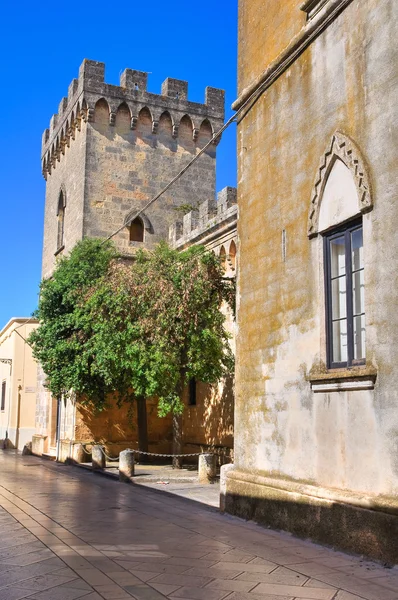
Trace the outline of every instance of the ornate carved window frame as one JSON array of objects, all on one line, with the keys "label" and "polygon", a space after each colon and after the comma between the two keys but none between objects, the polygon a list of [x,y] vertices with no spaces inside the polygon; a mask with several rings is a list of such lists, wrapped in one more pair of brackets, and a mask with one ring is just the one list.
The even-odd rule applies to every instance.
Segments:
[{"label": "ornate carved window frame", "polygon": [[318,233],[320,207],[325,186],[330,172],[336,159],[339,158],[347,167],[352,172],[359,199],[358,214],[369,212],[373,207],[373,202],[368,171],[365,161],[359,149],[351,138],[340,131],[336,131],[332,137],[331,141],[320,162],[315,179],[311,201],[308,222],[308,238],[316,237]]}]

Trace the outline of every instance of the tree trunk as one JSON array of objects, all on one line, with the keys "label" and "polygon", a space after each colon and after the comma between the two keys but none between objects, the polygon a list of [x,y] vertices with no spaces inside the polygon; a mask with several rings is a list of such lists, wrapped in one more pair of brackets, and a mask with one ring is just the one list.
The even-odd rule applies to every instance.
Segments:
[{"label": "tree trunk", "polygon": [[[183,449],[182,436],[182,415],[173,414],[173,454],[181,454]],[[173,457],[173,468],[180,469],[182,468],[183,460],[181,457]]]},{"label": "tree trunk", "polygon": [[[146,398],[137,398],[137,414],[138,436],[138,440],[139,450],[144,452],[148,452],[148,438],[147,417],[147,413]],[[144,454],[139,456],[140,463],[147,461],[148,457]]]}]

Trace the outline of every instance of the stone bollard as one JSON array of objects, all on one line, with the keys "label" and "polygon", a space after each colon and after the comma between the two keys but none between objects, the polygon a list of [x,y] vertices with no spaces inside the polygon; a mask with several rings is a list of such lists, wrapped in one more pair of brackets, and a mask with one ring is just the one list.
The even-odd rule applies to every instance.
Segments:
[{"label": "stone bollard", "polygon": [[135,463],[134,454],[129,448],[119,453],[119,480],[125,482],[129,482],[134,475],[135,467]]},{"label": "stone bollard", "polygon": [[92,448],[92,468],[93,470],[104,469],[106,465],[105,457],[102,451],[102,447],[99,445],[93,445]]},{"label": "stone bollard", "polygon": [[226,464],[221,466],[220,471],[220,512],[225,512],[226,498],[227,476],[228,472],[230,472],[234,467],[234,463],[229,463],[231,464]]},{"label": "stone bollard", "polygon": [[79,463],[83,463],[86,462],[86,457],[83,444],[79,443],[73,445],[72,452],[72,458],[73,462]]},{"label": "stone bollard", "polygon": [[213,454],[202,454],[199,456],[198,473],[198,479],[199,483],[204,484],[214,483],[216,476],[216,456]]}]

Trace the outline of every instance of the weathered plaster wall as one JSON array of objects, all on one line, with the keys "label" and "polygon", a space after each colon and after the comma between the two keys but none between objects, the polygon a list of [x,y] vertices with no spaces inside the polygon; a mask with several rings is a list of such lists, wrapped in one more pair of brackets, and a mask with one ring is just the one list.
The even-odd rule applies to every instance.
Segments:
[{"label": "weathered plaster wall", "polygon": [[239,54],[238,85],[239,93],[257,77],[285,48],[306,22],[306,14],[299,9],[304,0],[286,0],[279,2],[264,0],[256,0],[252,2],[244,0],[239,0],[239,25],[238,32]]},{"label": "weathered plaster wall", "polygon": [[[392,0],[363,0],[352,2],[294,63],[260,98],[241,122],[238,131],[239,157],[238,200],[240,212],[238,231],[240,241],[236,388],[235,463],[237,471],[298,481],[376,496],[385,494],[394,505],[398,491],[398,397],[396,389],[396,375],[398,331],[395,276],[396,234],[398,225],[396,176],[397,156],[397,59],[398,5]],[[307,376],[325,369],[325,322],[322,236],[308,239],[307,223],[315,176],[336,129],[342,131],[358,145],[368,164],[374,204],[373,210],[363,216],[365,264],[365,297],[367,346],[366,369],[377,369],[375,390],[313,393]],[[255,15],[264,28],[264,41],[278,25],[278,17],[272,13],[273,2],[241,0],[241,30],[240,87],[244,88],[267,67],[267,59],[247,21],[247,15]],[[291,19],[302,19],[297,3],[287,3],[286,31],[291,32]],[[286,232],[286,251],[283,257],[282,230]],[[260,485],[256,490],[256,495],[267,494]],[[230,494],[238,489],[230,480]]]}]

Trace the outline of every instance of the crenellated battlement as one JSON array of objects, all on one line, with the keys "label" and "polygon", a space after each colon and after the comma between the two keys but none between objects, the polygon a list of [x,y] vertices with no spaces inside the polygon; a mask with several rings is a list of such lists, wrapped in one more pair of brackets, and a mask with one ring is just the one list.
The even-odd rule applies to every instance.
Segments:
[{"label": "crenellated battlement", "polygon": [[188,82],[169,78],[162,85],[159,95],[147,91],[148,73],[127,69],[120,75],[120,86],[105,83],[105,63],[85,59],[80,67],[78,79],[73,79],[69,86],[67,97],[62,98],[58,108],[58,113],[51,117],[49,128],[44,131],[42,139],[42,155],[43,175],[46,177],[56,165],[75,136],[85,122],[95,122],[96,106],[101,103],[106,105],[109,113],[108,124],[111,128],[115,125],[119,111],[129,112],[131,130],[136,129],[143,110],[152,120],[151,134],[157,135],[160,119],[165,115],[171,120],[170,136],[178,141],[180,122],[189,119],[192,131],[192,141],[197,142],[203,124],[213,134],[223,126],[225,105],[224,90],[206,87],[204,104],[188,101]]},{"label": "crenellated battlement", "polygon": [[237,188],[227,187],[218,193],[216,202],[209,201],[207,200],[198,205],[198,209],[190,211],[183,216],[183,220],[175,222],[169,229],[169,242],[172,247],[177,248],[181,248],[196,243],[209,243],[213,237],[220,239],[221,231],[236,228],[238,207],[237,206]]}]

